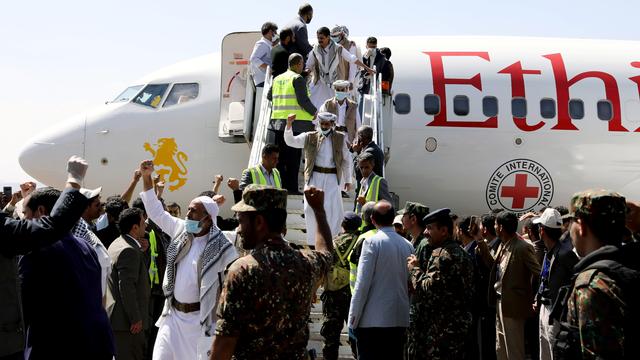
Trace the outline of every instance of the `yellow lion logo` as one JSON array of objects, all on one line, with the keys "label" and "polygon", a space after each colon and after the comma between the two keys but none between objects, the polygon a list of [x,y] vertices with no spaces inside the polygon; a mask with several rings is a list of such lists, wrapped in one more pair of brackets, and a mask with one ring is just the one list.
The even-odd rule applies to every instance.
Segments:
[{"label": "yellow lion logo", "polygon": [[[186,184],[187,178],[183,176],[186,175],[188,171],[184,164],[185,161],[188,161],[188,157],[183,151],[178,151],[178,147],[174,138],[160,138],[155,145],[155,150],[147,141],[144,145],[144,149],[152,154],[154,165],[160,167],[156,172],[159,177],[165,184],[170,185],[168,189],[173,192]],[[168,175],[168,179],[164,178]]]}]

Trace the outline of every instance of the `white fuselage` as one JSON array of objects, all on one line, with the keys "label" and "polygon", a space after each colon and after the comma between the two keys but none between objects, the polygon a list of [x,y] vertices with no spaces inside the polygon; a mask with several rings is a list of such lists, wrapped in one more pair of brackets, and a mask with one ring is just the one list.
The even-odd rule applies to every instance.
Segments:
[{"label": "white fuselage", "polygon": [[[635,144],[640,138],[640,64],[636,62],[640,43],[623,41],[482,37],[379,37],[378,45],[391,47],[395,77],[393,91],[397,111],[409,98],[409,113],[394,112],[391,140],[386,144],[391,155],[385,171],[392,191],[398,194],[402,205],[408,200],[421,202],[432,208],[449,207],[459,214],[480,214],[499,207],[521,212],[546,206],[566,205],[574,192],[591,188],[608,188],[633,198],[640,197],[640,155]],[[157,167],[167,169],[166,181],[173,173],[175,186],[184,178],[184,185],[165,194],[166,201],[175,201],[184,206],[202,191],[210,189],[215,173],[237,178],[247,165],[250,149],[246,143],[227,143],[219,139],[219,110],[221,82],[219,53],[183,62],[145,77],[133,85],[191,83],[199,84],[198,98],[174,106],[154,108],[129,101],[111,103],[57,125],[27,144],[20,157],[20,162],[25,171],[43,183],[59,186],[64,178],[62,163],[71,155],[79,154],[88,159],[91,166],[85,186],[103,186],[105,195],[122,194],[141,159],[153,158],[145,142],[155,151],[160,139],[174,138],[177,151],[159,159],[167,161]],[[425,112],[425,96],[436,94],[440,100],[439,114],[430,115]],[[571,119],[568,108],[570,98],[573,112],[579,115],[579,99],[583,105],[583,119]],[[464,112],[465,98],[457,98],[460,110],[454,108],[455,96],[467,96],[469,115],[455,115]],[[526,114],[513,115],[524,108],[518,99],[526,99]],[[497,100],[498,116],[486,116],[492,109]],[[169,90],[163,94],[161,105],[169,94]],[[541,101],[546,118],[541,114]]]}]

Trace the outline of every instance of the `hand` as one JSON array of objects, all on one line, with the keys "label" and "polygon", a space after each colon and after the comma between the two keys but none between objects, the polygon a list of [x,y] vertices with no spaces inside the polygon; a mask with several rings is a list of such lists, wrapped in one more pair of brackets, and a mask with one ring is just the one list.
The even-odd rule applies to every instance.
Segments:
[{"label": "hand", "polygon": [[88,166],[88,162],[81,157],[75,155],[68,159],[67,170],[68,176],[67,181],[68,183],[75,184],[79,186],[83,182]]},{"label": "hand", "polygon": [[140,170],[136,169],[134,172],[133,179],[133,181],[137,183],[140,179],[142,175]]},{"label": "hand", "polygon": [[370,74],[372,75],[376,74],[376,71],[368,67],[367,66],[366,71]]},{"label": "hand", "polygon": [[289,116],[287,118],[287,129],[289,129],[293,126],[292,125],[296,118],[296,115],[294,114],[289,114]]},{"label": "hand", "polygon": [[227,184],[229,188],[231,188],[232,191],[239,190],[240,185],[239,184],[239,180],[235,178],[229,178]]},{"label": "hand", "polygon": [[363,196],[358,196],[357,199],[358,204],[362,206],[364,206],[366,203],[366,198]]},{"label": "hand", "polygon": [[312,186],[304,190],[304,195],[308,205],[312,208],[314,212],[320,211],[324,212],[324,191],[320,189],[316,188]]},{"label": "hand", "polygon": [[142,330],[143,325],[142,324],[142,320],[139,321],[131,325],[130,330],[131,333],[133,334],[137,334],[141,332]]},{"label": "hand", "polygon": [[351,190],[352,186],[352,184],[350,183],[346,183],[344,187],[344,191],[347,192],[349,192]]},{"label": "hand", "polygon": [[22,198],[22,193],[19,191],[13,193],[11,198],[10,202],[9,202],[11,206],[15,206],[23,197]]},{"label": "hand", "polygon": [[407,268],[410,273],[413,269],[414,268],[419,266],[419,262],[416,256],[412,254],[407,259]]},{"label": "hand", "polygon": [[215,183],[222,183],[223,179],[224,179],[223,175],[217,174],[219,175],[215,175],[214,182]]},{"label": "hand", "polygon": [[214,195],[212,199],[218,206],[222,206],[225,202],[226,200],[224,196],[222,195]]},{"label": "hand", "polygon": [[163,181],[158,181],[156,184],[157,190],[159,191],[163,191],[165,187],[165,182]]},{"label": "hand", "polygon": [[151,176],[154,171],[154,165],[152,160],[144,160],[146,161],[142,161],[140,165],[140,169],[139,169],[141,174],[146,177],[147,176],[151,177]]},{"label": "hand", "polygon": [[33,192],[36,188],[36,184],[33,182],[27,182],[20,184],[20,193],[22,197],[23,198],[24,198]]},{"label": "hand", "polygon": [[145,252],[148,250],[150,245],[149,240],[143,237],[144,238],[137,239],[140,244],[141,248],[142,251]]}]

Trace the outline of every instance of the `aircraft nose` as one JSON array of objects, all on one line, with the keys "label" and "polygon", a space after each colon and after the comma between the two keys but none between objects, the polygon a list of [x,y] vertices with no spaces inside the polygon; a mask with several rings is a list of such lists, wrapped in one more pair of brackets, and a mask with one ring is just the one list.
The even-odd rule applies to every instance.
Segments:
[{"label": "aircraft nose", "polygon": [[59,187],[64,183],[66,171],[66,162],[71,155],[83,155],[84,129],[84,121],[75,121],[75,118],[70,120],[55,126],[53,129],[37,135],[28,141],[21,151],[18,157],[19,164],[25,172],[40,182],[50,186],[54,186]]}]

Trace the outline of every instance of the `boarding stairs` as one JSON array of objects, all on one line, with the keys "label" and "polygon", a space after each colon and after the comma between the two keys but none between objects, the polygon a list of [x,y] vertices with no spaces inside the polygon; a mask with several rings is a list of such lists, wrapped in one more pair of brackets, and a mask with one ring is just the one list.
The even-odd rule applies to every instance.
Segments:
[{"label": "boarding stairs", "polygon": [[[363,96],[363,102],[362,123],[373,127],[374,140],[385,152],[385,159],[388,160],[389,148],[385,145],[389,142],[384,130],[386,124],[390,130],[390,98],[382,93],[379,75],[371,77],[370,93]],[[261,94],[253,89],[247,87],[247,98],[251,97],[255,98],[253,115],[257,116],[257,121],[253,121],[253,126],[244,127],[253,133],[248,137],[251,149],[248,167],[256,166],[261,162],[261,150],[267,142],[268,127],[271,117],[271,103],[266,97],[272,83],[271,69],[268,68],[263,90]],[[306,230],[303,207],[303,195],[289,195],[287,201],[287,228],[286,239],[291,243],[301,247],[307,247]],[[322,359],[323,338],[320,334],[320,329],[323,321],[322,306],[320,299],[321,290],[319,288],[316,301],[312,306],[310,318],[310,336],[308,348],[315,350],[318,359]],[[347,342],[348,337],[345,325],[341,336],[340,359],[352,359],[351,350]],[[355,193],[353,189],[349,194],[349,198],[343,198],[343,206],[345,211],[354,209]],[[299,176],[299,187],[302,191],[304,186],[303,165]],[[244,113],[249,116],[249,111]]]}]

